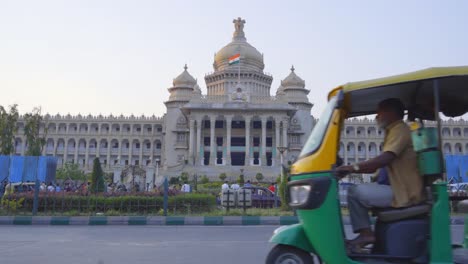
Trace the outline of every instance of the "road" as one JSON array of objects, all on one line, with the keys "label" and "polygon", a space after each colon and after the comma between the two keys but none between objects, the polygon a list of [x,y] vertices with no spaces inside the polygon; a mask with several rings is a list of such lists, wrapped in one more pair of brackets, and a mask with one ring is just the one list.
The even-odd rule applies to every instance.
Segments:
[{"label": "road", "polygon": [[[276,226],[127,226],[0,226],[0,263],[17,264],[29,263],[68,264],[129,264],[166,263],[170,264],[189,263],[207,263],[238,264],[263,263],[270,247],[268,240]],[[455,242],[461,241],[463,232],[463,226],[452,226],[452,237]]]}]

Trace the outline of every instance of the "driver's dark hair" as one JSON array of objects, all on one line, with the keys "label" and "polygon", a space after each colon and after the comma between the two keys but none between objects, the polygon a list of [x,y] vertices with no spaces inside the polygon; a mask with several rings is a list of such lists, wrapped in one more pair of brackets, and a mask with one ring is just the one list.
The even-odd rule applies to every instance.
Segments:
[{"label": "driver's dark hair", "polygon": [[396,98],[388,98],[390,99],[386,99],[380,102],[378,106],[380,109],[389,110],[393,112],[398,115],[403,120],[405,107],[403,103],[400,99]]}]

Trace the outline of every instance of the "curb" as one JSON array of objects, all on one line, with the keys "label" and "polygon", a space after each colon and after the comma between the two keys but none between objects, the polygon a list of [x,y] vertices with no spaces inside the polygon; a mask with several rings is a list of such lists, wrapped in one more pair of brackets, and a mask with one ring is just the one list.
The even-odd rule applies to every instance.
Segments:
[{"label": "curb", "polygon": [[[0,216],[0,225],[88,225],[92,226],[109,225],[142,225],[165,226],[181,226],[185,225],[198,226],[229,226],[244,225],[248,226],[263,225],[289,225],[299,223],[297,216],[190,216],[186,217],[182,216],[169,216],[165,217],[161,216],[86,216],[69,217],[65,216]],[[464,216],[455,216],[450,219],[451,225],[464,225]],[[349,217],[343,217],[343,224],[349,225],[350,221]]]}]

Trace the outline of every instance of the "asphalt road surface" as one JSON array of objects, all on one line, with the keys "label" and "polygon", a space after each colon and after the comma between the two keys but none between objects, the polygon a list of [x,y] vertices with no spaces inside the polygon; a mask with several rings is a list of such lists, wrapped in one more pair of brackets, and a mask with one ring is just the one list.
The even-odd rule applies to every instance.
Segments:
[{"label": "asphalt road surface", "polygon": [[[268,240],[276,226],[121,226],[0,226],[0,263],[11,264],[41,263],[54,264],[129,264],[166,263],[170,264],[189,263],[205,263],[238,264],[263,263],[270,248]],[[452,237],[454,242],[460,242],[463,234],[463,226],[452,226]]]}]

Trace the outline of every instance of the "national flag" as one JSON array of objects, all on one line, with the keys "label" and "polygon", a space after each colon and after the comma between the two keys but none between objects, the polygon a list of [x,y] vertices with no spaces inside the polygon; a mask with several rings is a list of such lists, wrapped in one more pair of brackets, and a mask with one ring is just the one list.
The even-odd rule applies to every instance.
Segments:
[{"label": "national flag", "polygon": [[229,65],[232,65],[240,62],[240,53],[236,54],[230,57],[229,60]]}]

